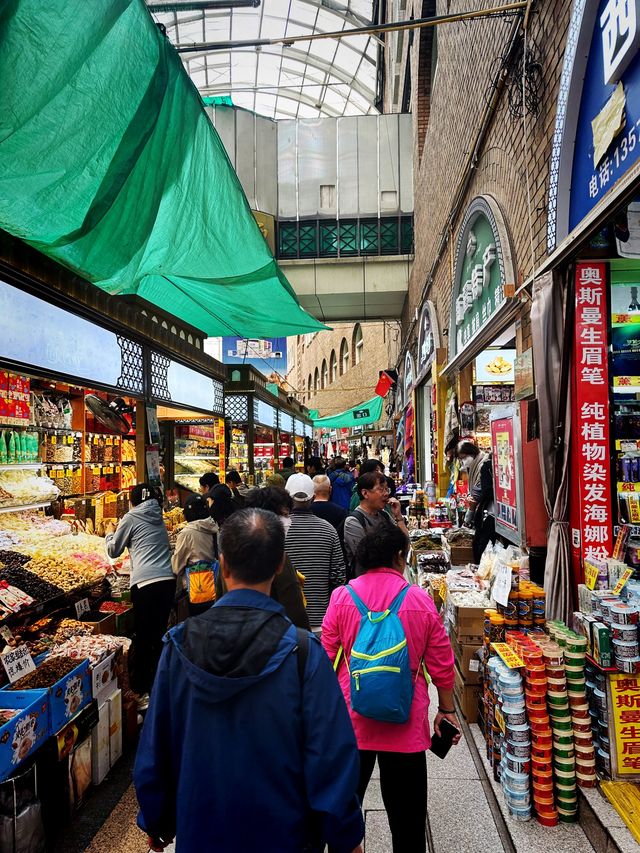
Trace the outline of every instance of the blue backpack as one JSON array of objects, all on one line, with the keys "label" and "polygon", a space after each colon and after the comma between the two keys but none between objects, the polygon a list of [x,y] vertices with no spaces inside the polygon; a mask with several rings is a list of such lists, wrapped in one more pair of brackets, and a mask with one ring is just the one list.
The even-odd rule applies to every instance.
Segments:
[{"label": "blue backpack", "polygon": [[[398,614],[399,609],[409,589],[409,585],[402,589],[384,612],[372,612],[348,584],[347,588],[362,617],[361,623],[351,652],[350,669],[350,693],[352,710],[364,717],[386,722],[405,723],[409,717],[413,696],[413,680],[410,667],[406,635]],[[336,669],[341,655],[337,656],[335,665]]]}]

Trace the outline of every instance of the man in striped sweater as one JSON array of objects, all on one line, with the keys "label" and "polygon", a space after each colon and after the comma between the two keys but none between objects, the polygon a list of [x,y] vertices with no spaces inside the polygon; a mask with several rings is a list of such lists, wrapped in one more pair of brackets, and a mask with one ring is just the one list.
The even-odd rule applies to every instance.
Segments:
[{"label": "man in striped sweater", "polygon": [[286,489],[292,497],[294,506],[291,518],[291,524],[285,538],[285,550],[294,568],[305,576],[304,592],[307,599],[307,612],[312,630],[319,634],[332,590],[346,581],[346,574],[343,554],[338,535],[334,527],[328,522],[314,515],[310,509],[314,496],[314,483],[307,474],[294,474],[287,480]]}]

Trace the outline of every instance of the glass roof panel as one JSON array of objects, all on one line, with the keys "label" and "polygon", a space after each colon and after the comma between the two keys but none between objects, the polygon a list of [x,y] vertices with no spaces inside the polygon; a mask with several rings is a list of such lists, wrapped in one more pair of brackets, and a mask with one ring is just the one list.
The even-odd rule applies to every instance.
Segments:
[{"label": "glass roof panel", "polygon": [[[375,113],[377,39],[365,36],[297,42],[292,45],[237,46],[226,50],[215,49],[212,45],[236,41],[274,40],[317,33],[339,31],[365,25],[371,20],[373,0],[261,0],[260,6],[223,9],[213,8],[167,12],[152,12],[153,19],[167,27],[167,36],[179,50],[191,79],[203,95],[229,95],[235,104],[272,118],[302,118]],[[146,0],[152,8],[154,0]],[[196,47],[187,52],[184,47]]]}]

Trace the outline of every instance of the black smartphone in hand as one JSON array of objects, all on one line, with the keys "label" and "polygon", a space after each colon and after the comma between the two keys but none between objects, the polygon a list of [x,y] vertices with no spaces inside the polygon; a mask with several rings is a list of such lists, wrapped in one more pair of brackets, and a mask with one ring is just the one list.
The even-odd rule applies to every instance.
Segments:
[{"label": "black smartphone in hand", "polygon": [[439,758],[444,759],[452,746],[453,740],[461,732],[444,717],[440,722],[440,735],[434,733],[431,740],[430,750]]}]

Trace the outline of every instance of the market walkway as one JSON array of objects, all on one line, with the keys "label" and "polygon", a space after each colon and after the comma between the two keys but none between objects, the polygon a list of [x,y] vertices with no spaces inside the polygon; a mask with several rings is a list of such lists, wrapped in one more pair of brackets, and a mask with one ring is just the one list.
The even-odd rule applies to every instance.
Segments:
[{"label": "market walkway", "polygon": [[[580,825],[561,825],[553,829],[543,828],[533,820],[525,823],[518,823],[507,817],[501,790],[487,776],[483,750],[484,744],[479,728],[473,725],[467,731],[474,742],[470,745],[465,738],[443,761],[428,752],[429,782],[429,817],[427,829],[430,853],[549,853],[589,853],[594,848]],[[142,834],[135,825],[136,803],[133,788],[129,787],[88,846],[73,847],[73,852],[98,853],[149,853]],[[365,853],[391,853],[391,843],[388,824],[382,801],[376,768],[364,805],[366,825]],[[616,840],[622,853],[634,853],[640,849],[621,822]],[[596,846],[599,853],[617,848]],[[70,853],[72,845],[64,844],[65,853]],[[175,853],[172,845],[167,853]],[[434,690],[433,703],[434,708],[436,698]]]}]

